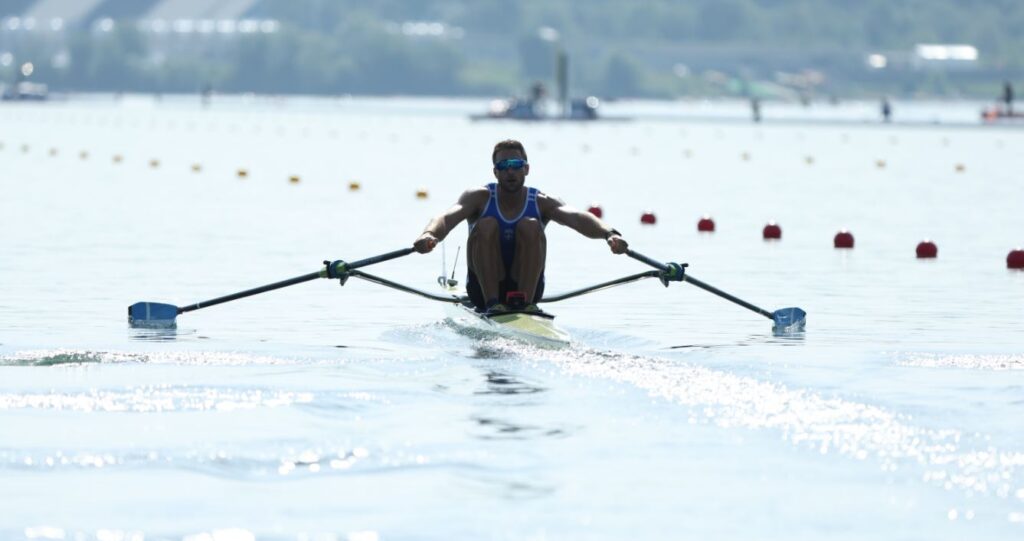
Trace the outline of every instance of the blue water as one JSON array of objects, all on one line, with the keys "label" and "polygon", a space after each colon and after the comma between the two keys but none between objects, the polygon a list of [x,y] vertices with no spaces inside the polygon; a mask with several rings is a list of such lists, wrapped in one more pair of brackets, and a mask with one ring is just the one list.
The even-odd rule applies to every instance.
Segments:
[{"label": "blue water", "polygon": [[[221,99],[204,111],[190,98],[94,97],[0,109],[0,537],[43,539],[681,539],[1019,539],[1024,533],[1024,273],[1005,269],[1008,250],[1024,242],[1022,130],[960,126],[975,116],[976,104],[905,104],[913,121],[949,121],[933,125],[869,123],[874,104],[770,111],[760,127],[741,123],[744,104],[620,103],[610,112],[639,115],[633,122],[585,125],[472,123],[465,116],[487,107],[481,101]],[[143,299],[182,305],[318,270],[323,259],[358,259],[408,246],[431,216],[452,204],[464,188],[489,181],[489,148],[507,136],[525,142],[532,166],[530,182],[580,208],[600,202],[607,220],[639,251],[659,260],[689,262],[692,275],[770,310],[795,305],[808,311],[807,333],[775,337],[770,321],[689,285],[642,282],[547,306],[574,338],[572,346],[558,351],[466,332],[432,302],[353,279],[344,286],[321,280],[182,315],[175,331],[129,330],[125,308]],[[549,228],[548,289],[553,294],[646,269],[554,224]],[[367,271],[431,291],[443,265],[437,252],[384,263]],[[936,260],[915,260],[914,246],[928,236],[940,247]],[[842,227],[855,233],[854,250],[834,250],[831,237]],[[782,225],[782,241],[762,242],[760,230],[769,219]],[[714,235],[697,234],[695,221],[706,212],[719,224]],[[466,232],[460,226],[445,245],[449,268]],[[638,216],[650,208],[658,225],[641,226]]]}]

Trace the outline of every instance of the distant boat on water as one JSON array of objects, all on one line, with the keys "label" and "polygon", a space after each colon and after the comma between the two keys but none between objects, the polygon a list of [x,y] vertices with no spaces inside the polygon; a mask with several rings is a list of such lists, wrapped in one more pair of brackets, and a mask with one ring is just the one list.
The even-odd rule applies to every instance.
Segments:
[{"label": "distant boat on water", "polygon": [[604,117],[599,114],[600,100],[596,97],[591,96],[584,98],[572,99],[567,105],[560,108],[554,107],[548,100],[529,98],[519,98],[497,99],[492,101],[487,112],[483,114],[476,114],[469,116],[473,120],[507,120],[530,121],[617,121],[630,120],[626,117]]},{"label": "distant boat on water", "polygon": [[1018,111],[1014,111],[1001,105],[994,105],[981,110],[981,120],[987,124],[995,124],[1011,122],[1016,123],[1024,123],[1024,113]]},{"label": "distant boat on water", "polygon": [[0,85],[0,99],[7,101],[43,101],[48,99],[49,95],[47,84],[35,83],[27,81],[20,81],[11,86]]}]

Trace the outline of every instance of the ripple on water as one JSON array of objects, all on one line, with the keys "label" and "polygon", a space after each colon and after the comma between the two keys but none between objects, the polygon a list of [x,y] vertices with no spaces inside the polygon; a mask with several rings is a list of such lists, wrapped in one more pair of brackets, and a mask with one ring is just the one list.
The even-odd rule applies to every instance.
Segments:
[{"label": "ripple on water", "polygon": [[47,350],[27,350],[0,356],[0,366],[50,366],[70,364],[88,364],[135,363],[232,366],[298,364],[300,360],[235,352],[181,351],[151,352],[147,353],[135,352],[101,351],[62,349],[51,349]]},{"label": "ripple on water", "polygon": [[914,367],[937,368],[955,368],[979,370],[1024,370],[1024,354],[949,354],[927,353],[910,353],[900,355],[897,360],[898,364]]}]

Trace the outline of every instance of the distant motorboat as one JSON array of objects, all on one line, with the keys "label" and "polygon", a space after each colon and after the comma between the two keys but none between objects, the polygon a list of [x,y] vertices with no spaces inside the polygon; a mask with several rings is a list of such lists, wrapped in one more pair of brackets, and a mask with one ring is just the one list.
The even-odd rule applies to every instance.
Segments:
[{"label": "distant motorboat", "polygon": [[34,83],[27,81],[21,81],[10,87],[4,86],[0,86],[0,99],[7,101],[43,101],[48,99],[49,95],[47,84],[38,83]]},{"label": "distant motorboat", "polygon": [[626,117],[601,117],[598,112],[600,101],[597,97],[590,96],[571,100],[561,113],[551,110],[553,104],[546,100],[523,99],[519,98],[497,99],[491,102],[487,113],[470,115],[471,120],[508,120],[531,121],[617,121],[630,120]]},{"label": "distant motorboat", "polygon": [[981,120],[985,123],[990,124],[1008,122],[1024,122],[1024,113],[1017,111],[1013,111],[1008,108],[1001,105],[996,105],[985,108],[981,112]]}]

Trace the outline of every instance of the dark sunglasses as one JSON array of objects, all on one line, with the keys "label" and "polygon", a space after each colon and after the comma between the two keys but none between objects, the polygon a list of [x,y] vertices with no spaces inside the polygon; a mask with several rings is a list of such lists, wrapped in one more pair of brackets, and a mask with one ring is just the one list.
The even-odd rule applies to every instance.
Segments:
[{"label": "dark sunglasses", "polygon": [[516,170],[524,168],[527,164],[527,161],[523,159],[507,159],[498,162],[494,164],[494,169],[501,171],[509,169],[513,169]]}]

